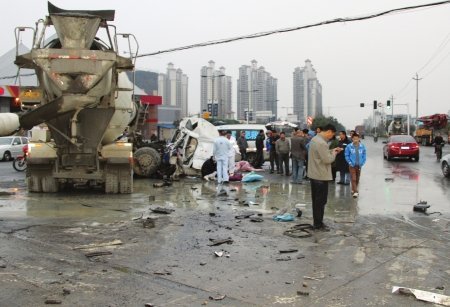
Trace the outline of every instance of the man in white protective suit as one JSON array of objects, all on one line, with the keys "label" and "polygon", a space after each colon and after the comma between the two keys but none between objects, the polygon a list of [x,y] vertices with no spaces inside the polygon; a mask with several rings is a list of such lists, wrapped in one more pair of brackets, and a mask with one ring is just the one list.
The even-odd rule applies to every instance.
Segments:
[{"label": "man in white protective suit", "polygon": [[216,161],[217,165],[217,180],[219,184],[226,183],[229,181],[228,170],[229,153],[232,147],[230,142],[225,136],[227,131],[220,131],[220,136],[214,140],[213,155]]}]

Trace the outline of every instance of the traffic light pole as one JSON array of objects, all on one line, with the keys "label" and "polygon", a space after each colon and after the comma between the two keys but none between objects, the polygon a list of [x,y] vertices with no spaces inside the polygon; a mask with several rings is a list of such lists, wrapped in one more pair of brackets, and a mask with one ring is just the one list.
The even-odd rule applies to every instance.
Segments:
[{"label": "traffic light pole", "polygon": [[394,106],[394,97],[395,96],[391,95],[391,109],[392,121],[394,117],[393,118],[394,112],[393,108]]}]

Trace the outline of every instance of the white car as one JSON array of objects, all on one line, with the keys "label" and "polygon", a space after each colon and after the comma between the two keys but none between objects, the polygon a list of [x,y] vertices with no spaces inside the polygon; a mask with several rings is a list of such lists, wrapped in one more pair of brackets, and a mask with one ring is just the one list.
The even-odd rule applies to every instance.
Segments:
[{"label": "white car", "polygon": [[28,139],[25,137],[14,136],[11,136],[7,137],[0,137],[0,158],[4,161],[8,161],[22,154],[22,149],[24,145],[28,144]]},{"label": "white car", "polygon": [[444,176],[445,177],[450,178],[450,154],[446,154],[448,155],[443,156],[440,161],[441,163],[441,169]]}]

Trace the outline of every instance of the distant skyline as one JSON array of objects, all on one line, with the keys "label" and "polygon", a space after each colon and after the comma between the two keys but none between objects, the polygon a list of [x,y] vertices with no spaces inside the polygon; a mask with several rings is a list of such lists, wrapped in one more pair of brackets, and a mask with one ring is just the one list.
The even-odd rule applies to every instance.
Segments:
[{"label": "distant skyline", "polygon": [[[323,86],[323,113],[334,116],[348,128],[352,128],[373,112],[369,107],[359,108],[361,101],[369,105],[374,100],[384,102],[394,95],[394,110],[405,114],[405,107],[395,105],[408,103],[412,114],[415,115],[415,82],[413,78],[417,72],[422,79],[419,83],[419,116],[449,111],[450,88],[448,84],[450,77],[450,4],[437,7],[406,12],[364,21],[330,25],[267,37],[202,48],[170,53],[138,59],[137,69],[164,72],[169,61],[177,64],[189,78],[189,111],[200,110],[200,82],[199,69],[212,59],[226,68],[233,81],[237,80],[240,66],[255,59],[278,79],[278,106],[279,116],[287,115],[285,107],[292,107],[292,70],[298,66],[303,66],[305,59],[310,59],[318,73],[318,78]],[[151,3],[134,0],[87,1],[83,0],[72,2],[53,0],[53,4],[64,9],[116,9],[115,23],[120,33],[133,33],[139,41],[139,53],[147,53],[207,41],[293,26],[298,26],[340,17],[358,16],[394,8],[433,2],[414,0],[318,0],[314,1],[298,0],[287,0],[280,2],[261,0],[214,2],[203,0],[169,0]],[[0,55],[15,46],[14,28],[18,26],[33,26],[38,19],[47,16],[47,1],[23,0],[9,3],[2,8],[2,27]],[[233,110],[236,110],[236,93],[233,93]],[[30,38],[22,43],[30,47]]]}]

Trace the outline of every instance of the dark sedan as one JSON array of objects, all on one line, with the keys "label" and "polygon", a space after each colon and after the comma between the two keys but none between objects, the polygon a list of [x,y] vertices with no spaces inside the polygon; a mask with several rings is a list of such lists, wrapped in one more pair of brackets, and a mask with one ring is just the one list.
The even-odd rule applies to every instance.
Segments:
[{"label": "dark sedan", "polygon": [[385,144],[383,148],[383,157],[389,161],[393,158],[398,158],[402,157],[413,158],[417,163],[419,160],[419,146],[415,139],[411,136],[407,135],[394,135],[389,137]]}]

